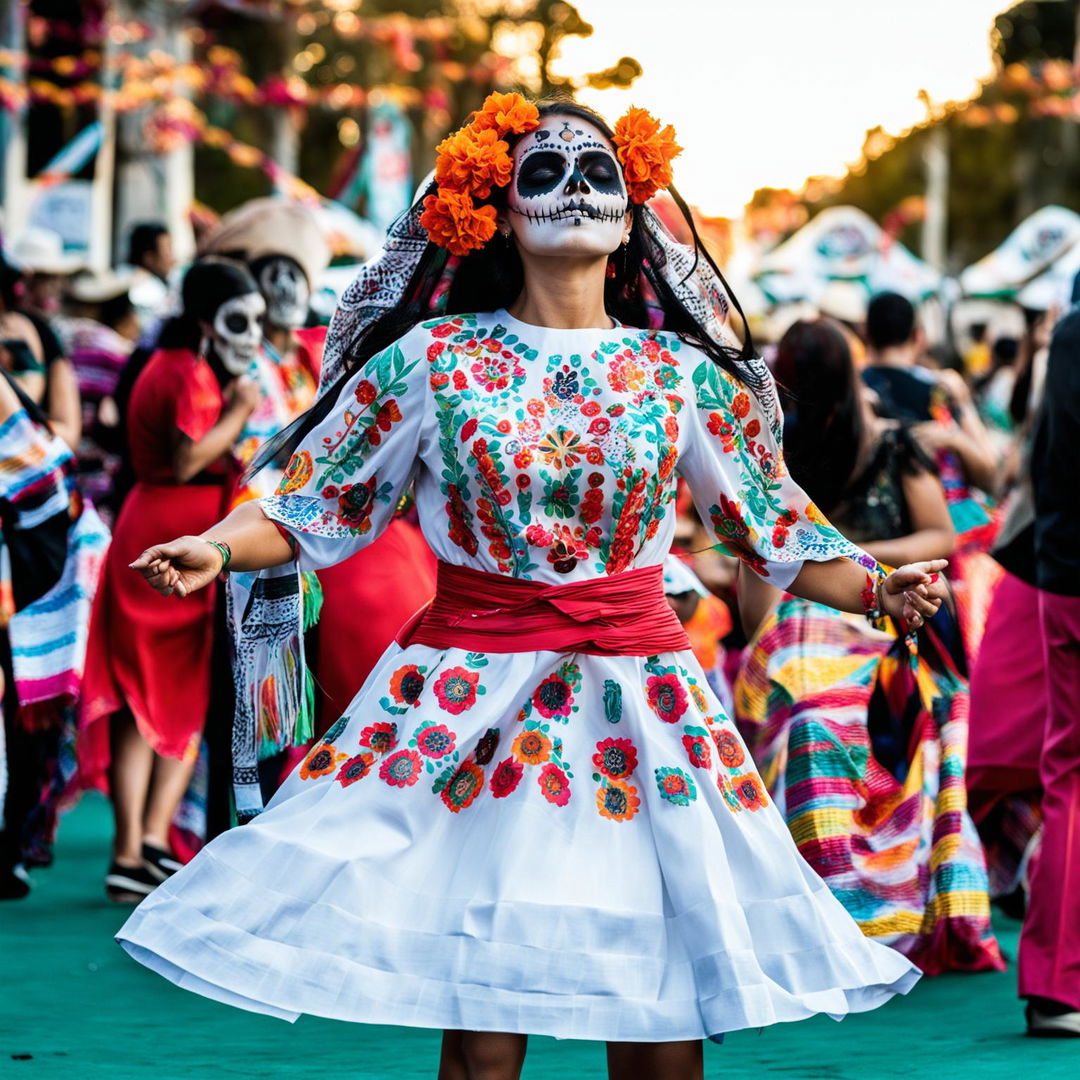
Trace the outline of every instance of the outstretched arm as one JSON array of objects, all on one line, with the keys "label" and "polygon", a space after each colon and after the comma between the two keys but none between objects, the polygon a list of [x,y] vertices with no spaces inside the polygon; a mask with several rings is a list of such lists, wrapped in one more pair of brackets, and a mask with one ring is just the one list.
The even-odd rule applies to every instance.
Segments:
[{"label": "outstretched arm", "polygon": [[[881,604],[886,614],[915,628],[936,614],[947,594],[945,581],[940,575],[948,564],[944,558],[909,564],[893,571],[883,581],[880,591]],[[846,557],[823,562],[806,561],[788,590],[801,598],[853,613],[863,613],[865,609],[862,596],[867,584],[867,571]]]},{"label": "outstretched arm", "polygon": [[142,553],[130,566],[142,575],[152,587],[162,595],[183,597],[206,586],[216,578],[223,568],[223,554],[207,541],[212,540],[228,545],[231,550],[229,570],[256,571],[285,564],[294,557],[292,546],[275,524],[267,518],[256,501],[240,504],[222,521],[199,536],[183,536],[165,544],[153,546]]}]

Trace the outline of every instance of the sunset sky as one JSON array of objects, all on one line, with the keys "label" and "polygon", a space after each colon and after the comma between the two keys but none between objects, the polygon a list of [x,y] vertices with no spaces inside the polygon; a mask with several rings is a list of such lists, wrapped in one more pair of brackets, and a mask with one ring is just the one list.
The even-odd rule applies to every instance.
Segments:
[{"label": "sunset sky", "polygon": [[857,160],[866,130],[879,125],[896,134],[926,115],[917,93],[924,87],[935,101],[967,98],[992,70],[989,37],[994,15],[1011,5],[1001,0],[662,0],[575,0],[579,11],[597,30],[590,39],[566,41],[561,69],[568,73],[603,69],[625,55],[637,57],[646,71],[630,90],[582,91],[581,98],[614,121],[629,105],[641,105],[674,126],[685,152],[676,164],[676,182],[689,200],[711,214],[736,215],[758,186],[800,186],[809,174],[843,175],[846,163]]}]

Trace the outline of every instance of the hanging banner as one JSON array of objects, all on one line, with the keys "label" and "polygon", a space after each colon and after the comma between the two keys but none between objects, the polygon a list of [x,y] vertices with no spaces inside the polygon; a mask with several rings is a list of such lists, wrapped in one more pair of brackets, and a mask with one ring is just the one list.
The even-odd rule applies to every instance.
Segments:
[{"label": "hanging banner", "polygon": [[67,180],[46,185],[39,181],[31,182],[30,207],[28,226],[45,228],[60,235],[64,242],[64,253],[89,256],[92,244],[93,198],[93,180]]},{"label": "hanging banner", "polygon": [[380,232],[384,232],[400,213],[410,205],[412,195],[410,149],[410,126],[404,112],[398,104],[388,102],[376,106],[372,111],[366,151],[361,169],[361,186],[366,199],[366,217]]},{"label": "hanging banner", "polygon": [[86,127],[58,152],[40,172],[38,180],[53,183],[71,176],[79,172],[102,146],[105,136],[105,125],[100,121],[95,121]]}]

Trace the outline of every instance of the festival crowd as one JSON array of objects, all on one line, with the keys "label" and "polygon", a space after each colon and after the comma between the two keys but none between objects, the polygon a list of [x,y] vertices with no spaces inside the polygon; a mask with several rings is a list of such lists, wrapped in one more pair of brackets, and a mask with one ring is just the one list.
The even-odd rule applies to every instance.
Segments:
[{"label": "festival crowd", "polygon": [[[990,908],[1024,921],[1019,976],[1031,1034],[1080,1034],[1080,615],[1080,528],[1071,451],[1080,432],[1080,310],[1012,310],[929,341],[922,311],[898,293],[878,293],[860,310],[805,312],[756,336],[780,392],[785,468],[827,521],[886,568],[947,558],[948,599],[920,625],[841,612],[770,583],[739,507],[708,508],[679,481],[674,545],[664,564],[664,590],[715,696],[736,723],[740,739],[711,725],[680,727],[691,771],[667,770],[666,800],[693,798],[695,770],[720,761],[735,780],[723,794],[735,810],[775,803],[803,857],[868,937],[893,948],[927,974],[1004,968]],[[394,746],[398,724],[424,687],[424,670],[400,668],[365,736],[368,751],[341,765],[332,743],[353,700],[397,634],[436,591],[436,559],[421,532],[406,469],[389,492],[360,482],[333,495],[364,523],[377,501],[387,521],[379,539],[324,569],[302,543],[296,579],[235,572],[185,599],[158,595],[128,566],[145,550],[171,537],[198,536],[242,503],[302,489],[305,451],[290,459],[273,440],[339,384],[340,360],[323,356],[327,335],[308,302],[331,258],[317,221],[304,206],[264,199],[229,214],[203,238],[194,263],[178,269],[167,229],[151,222],[131,230],[126,264],[107,273],[84,271],[43,228],[5,240],[0,275],[0,499],[3,521],[0,899],[19,900],[50,863],[63,812],[87,788],[107,793],[116,819],[112,851],[101,853],[105,893],[117,904],[138,905],[214,839],[263,806],[286,778],[354,768],[341,784],[360,778]],[[563,444],[541,448],[561,478],[541,495],[521,479],[502,505],[535,497],[559,519],[589,521],[588,500],[603,493],[593,454],[562,428]],[[600,815],[625,821],[636,812],[633,754],[613,722],[629,687],[609,678],[604,698],[613,737],[597,744]],[[549,802],[566,779],[558,738],[531,721],[491,783],[515,786],[523,764],[546,760]],[[706,421],[721,464],[768,428],[743,392]],[[543,539],[556,572],[585,558],[589,535],[556,525]],[[581,677],[570,664],[532,700],[533,718],[558,716]],[[276,635],[274,659],[264,668],[234,629],[257,609]],[[688,704],[682,690],[647,664],[650,705],[681,720]],[[441,678],[435,693],[461,695],[450,716],[469,706],[481,669],[461,668],[458,687]],[[449,730],[436,724],[421,731],[412,761],[440,759]],[[364,435],[373,448],[403,421],[392,401],[374,416]],[[494,478],[518,449],[494,435],[479,451]],[[491,538],[502,495],[477,503],[481,535]],[[800,523],[792,512],[763,541],[779,550]],[[507,375],[493,360],[483,376],[489,393],[505,391]],[[597,410],[589,430],[607,455],[609,420]],[[556,377],[575,388],[594,376],[579,364]],[[361,381],[347,427],[376,390]],[[647,374],[628,360],[619,370],[629,386]],[[298,633],[273,607],[300,612]],[[526,333],[509,316],[497,336]],[[489,338],[469,345],[481,361]],[[391,770],[387,784],[413,783]]]}]

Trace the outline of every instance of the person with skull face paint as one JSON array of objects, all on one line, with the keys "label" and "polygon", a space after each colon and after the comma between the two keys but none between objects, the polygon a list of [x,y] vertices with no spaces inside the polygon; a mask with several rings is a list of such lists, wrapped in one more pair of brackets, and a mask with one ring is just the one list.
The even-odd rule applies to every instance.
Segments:
[{"label": "person with skull face paint", "polygon": [[[316,634],[314,669],[319,720],[316,731],[325,730],[345,710],[403,622],[431,598],[435,590],[435,561],[419,530],[411,523],[396,517],[375,545],[336,565],[321,569],[318,576],[322,589],[322,604]],[[249,265],[267,304],[264,347],[281,375],[293,388],[294,399],[307,390],[307,379],[313,401],[327,330],[323,327],[304,328],[310,295],[310,276],[296,259],[284,254],[268,254],[252,260]],[[254,482],[273,470],[265,469],[255,475]],[[289,250],[297,246],[294,237]]]},{"label": "person with skull face paint", "polygon": [[[262,342],[252,361],[250,373],[262,389],[262,399],[239,437],[234,453],[243,468],[249,464],[264,442],[309,408],[315,400],[326,330],[322,327],[306,327],[312,285],[328,264],[331,253],[319,222],[308,207],[282,199],[266,198],[249,201],[226,215],[202,244],[203,253],[231,257],[246,263],[266,304]],[[271,492],[281,473],[271,468],[254,477],[239,495],[247,499]]]},{"label": "person with skull face paint", "polygon": [[183,313],[163,328],[157,349],[137,378],[127,413],[128,441],[137,482],[122,506],[93,613],[78,753],[84,785],[102,787],[111,793],[116,826],[113,859],[105,882],[110,899],[133,903],[151,891],[177,865],[168,846],[168,829],[191,775],[209,702],[215,590],[209,587],[192,606],[181,609],[144,589],[132,590],[127,565],[167,521],[169,530],[197,532],[209,526],[227,509],[235,476],[230,450],[260,395],[246,374],[260,342],[265,303],[244,266],[220,259],[205,259],[191,266],[182,285]]},{"label": "person with skull face paint", "polygon": [[266,303],[267,310],[264,328],[264,349],[277,364],[287,384],[297,415],[309,408],[315,399],[326,331],[324,326],[307,327],[311,286],[309,274],[297,260],[288,255],[269,254],[251,261],[249,265]]},{"label": "person with skull face paint", "polygon": [[[519,1076],[528,1033],[607,1040],[613,1079],[692,1080],[703,1076],[701,1038],[825,1012],[835,1016],[876,1007],[914,984],[919,972],[901,955],[867,939],[800,855],[663,595],[662,563],[672,541],[676,472],[683,474],[718,542],[763,576],[809,598],[876,618],[882,610],[916,625],[941,605],[940,560],[887,572],[833,529],[784,470],[774,383],[749,343],[732,344],[723,279],[700,245],[679,246],[645,203],[671,181],[672,131],[634,109],[612,129],[581,106],[493,94],[467,127],[442,143],[431,190],[392,226],[381,257],[363,271],[335,314],[324,360],[324,394],[311,413],[263,450],[267,459],[294,450],[277,495],[243,506],[205,533],[150,546],[132,566],[162,595],[188,597],[215,579],[227,556],[236,570],[337,564],[380,536],[403,492],[413,484],[422,527],[440,560],[437,599],[402,630],[352,703],[254,821],[217,839],[135,911],[117,938],[136,959],[188,989],[243,1008],[291,1019],[307,1012],[351,1021],[445,1028],[441,1080],[510,1080]],[[238,772],[237,803],[250,795]]]}]

